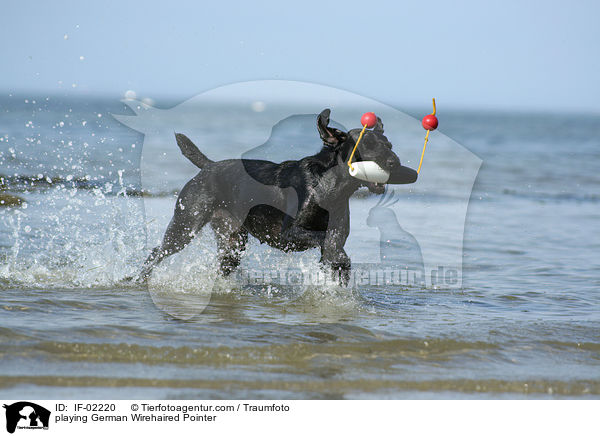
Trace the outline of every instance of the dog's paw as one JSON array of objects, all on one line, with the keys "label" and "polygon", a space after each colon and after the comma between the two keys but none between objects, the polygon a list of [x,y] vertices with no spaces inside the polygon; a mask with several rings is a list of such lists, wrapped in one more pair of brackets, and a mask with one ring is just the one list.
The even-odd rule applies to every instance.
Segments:
[{"label": "dog's paw", "polygon": [[342,252],[332,252],[323,254],[320,260],[321,263],[330,267],[330,268],[343,269],[343,268],[350,269],[351,265],[351,261],[349,257],[345,252],[341,251]]}]

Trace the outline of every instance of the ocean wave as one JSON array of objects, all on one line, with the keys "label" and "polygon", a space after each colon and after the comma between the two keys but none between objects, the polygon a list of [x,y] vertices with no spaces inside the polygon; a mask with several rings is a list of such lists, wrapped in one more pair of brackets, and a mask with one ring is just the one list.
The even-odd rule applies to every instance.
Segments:
[{"label": "ocean wave", "polygon": [[520,198],[533,200],[541,202],[569,202],[592,203],[596,203],[600,201],[600,195],[596,194],[584,193],[562,192],[558,193],[536,192],[526,192],[513,189],[503,189],[502,194],[509,196]]}]

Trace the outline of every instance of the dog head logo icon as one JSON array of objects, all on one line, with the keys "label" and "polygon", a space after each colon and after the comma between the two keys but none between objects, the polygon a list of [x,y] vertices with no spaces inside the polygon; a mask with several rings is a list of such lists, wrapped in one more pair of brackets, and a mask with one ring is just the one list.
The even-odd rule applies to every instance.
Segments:
[{"label": "dog head logo icon", "polygon": [[10,405],[2,405],[6,410],[6,428],[9,433],[14,433],[17,428],[22,429],[35,429],[40,428],[47,429],[49,425],[49,421],[51,412],[45,408],[34,403],[22,401],[24,402],[17,402]]}]

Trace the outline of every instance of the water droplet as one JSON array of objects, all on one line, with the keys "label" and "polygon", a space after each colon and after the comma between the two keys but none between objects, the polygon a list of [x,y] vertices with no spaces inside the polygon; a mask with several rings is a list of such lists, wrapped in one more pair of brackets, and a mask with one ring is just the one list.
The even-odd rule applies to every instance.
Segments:
[{"label": "water droplet", "polygon": [[264,102],[260,101],[256,101],[251,104],[251,109],[255,112],[262,112],[266,109],[266,105]]}]

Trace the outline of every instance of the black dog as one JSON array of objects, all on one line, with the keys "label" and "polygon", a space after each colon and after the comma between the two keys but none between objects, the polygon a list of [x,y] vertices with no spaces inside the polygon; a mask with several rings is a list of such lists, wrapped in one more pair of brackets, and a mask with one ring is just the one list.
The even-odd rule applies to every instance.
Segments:
[{"label": "black dog", "polygon": [[[228,275],[238,266],[247,242],[248,234],[255,236],[260,242],[285,251],[302,251],[317,247],[321,249],[321,263],[330,267],[342,283],[348,283],[351,264],[344,247],[350,229],[349,198],[360,186],[367,186],[372,193],[384,193],[384,185],[364,182],[349,175],[347,161],[359,135],[360,128],[344,132],[329,126],[330,109],[326,109],[317,117],[317,127],[324,146],[319,153],[296,161],[287,161],[277,164],[268,161],[240,159],[214,162],[207,158],[185,135],[176,134],[177,143],[184,155],[201,170],[182,190],[178,198],[173,216],[160,246],[155,248],[147,259],[137,280],[146,280],[154,267],[167,257],[183,249],[206,223],[210,222],[216,234],[221,274]],[[391,174],[387,183],[399,184],[412,183],[418,178],[415,170],[401,165],[399,158],[392,150],[392,145],[384,135],[383,125],[380,118],[372,131],[366,131],[356,151],[354,161],[374,161]]]}]

